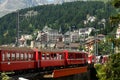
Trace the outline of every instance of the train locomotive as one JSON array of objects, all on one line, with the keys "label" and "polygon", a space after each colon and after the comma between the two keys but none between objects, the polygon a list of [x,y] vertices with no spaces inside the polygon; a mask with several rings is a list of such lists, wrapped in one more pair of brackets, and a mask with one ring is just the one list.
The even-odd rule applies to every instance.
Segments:
[{"label": "train locomotive", "polygon": [[19,71],[23,71],[28,70],[26,71],[33,70],[40,70],[49,68],[50,69],[63,68],[71,67],[75,67],[84,66],[88,64],[88,53],[86,52],[75,51],[63,50],[59,50],[55,49],[57,50],[45,49],[41,49],[33,48],[35,49],[28,48],[24,48],[8,47],[0,47],[0,72],[11,72],[11,71],[15,72]]}]

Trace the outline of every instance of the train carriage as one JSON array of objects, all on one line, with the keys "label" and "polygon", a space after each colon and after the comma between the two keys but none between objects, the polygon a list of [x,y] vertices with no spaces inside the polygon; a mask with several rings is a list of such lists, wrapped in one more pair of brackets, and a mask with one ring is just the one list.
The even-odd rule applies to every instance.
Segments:
[{"label": "train carriage", "polygon": [[88,57],[86,52],[73,51],[65,50],[60,50],[56,49],[54,50],[46,49],[42,49],[38,50],[37,48],[32,49],[30,48],[24,48],[8,47],[0,47],[0,72],[14,71],[17,72],[26,70],[30,71],[28,70],[36,71],[36,70],[40,71],[42,69],[49,69],[47,68],[51,69],[52,67],[52,69],[57,67],[58,68],[65,67],[63,68],[67,67],[66,68],[70,66],[71,67],[77,67],[79,64],[79,66],[83,65],[87,63],[87,57]]},{"label": "train carriage", "polygon": [[4,47],[0,47],[0,71],[11,71],[20,70],[27,69],[31,69],[35,68],[34,51],[32,49],[22,48],[14,48],[6,47],[8,48]]},{"label": "train carriage", "polygon": [[78,65],[76,64],[81,65],[82,65],[87,63],[86,58],[87,60],[87,53],[86,52],[74,51],[66,51],[67,59],[66,57],[67,61],[67,65],[76,65],[74,64]]},{"label": "train carriage", "polygon": [[49,67],[60,66],[64,66],[65,64],[65,53],[63,51],[57,50],[43,50],[39,51],[39,67]]}]

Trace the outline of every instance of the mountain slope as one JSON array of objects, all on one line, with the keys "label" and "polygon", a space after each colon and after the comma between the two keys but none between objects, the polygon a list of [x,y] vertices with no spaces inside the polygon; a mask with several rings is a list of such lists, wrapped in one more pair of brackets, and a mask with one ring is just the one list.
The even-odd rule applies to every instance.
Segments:
[{"label": "mountain slope", "polygon": [[0,3],[0,17],[7,14],[8,13],[15,11],[19,9],[28,8],[26,7],[31,7],[39,5],[42,5],[49,2],[46,0],[1,0]]},{"label": "mountain slope", "polygon": [[20,9],[22,9],[35,6],[39,5],[52,4],[60,4],[66,2],[80,1],[109,1],[107,0],[0,0],[0,17],[1,17],[7,14],[17,10]]}]

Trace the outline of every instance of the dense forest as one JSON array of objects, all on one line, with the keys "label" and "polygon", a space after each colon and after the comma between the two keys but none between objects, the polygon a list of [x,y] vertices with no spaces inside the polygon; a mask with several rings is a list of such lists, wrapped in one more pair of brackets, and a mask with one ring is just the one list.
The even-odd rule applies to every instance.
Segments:
[{"label": "dense forest", "polygon": [[[110,3],[106,3],[97,1],[78,1],[76,2],[72,2],[60,4],[52,5],[54,4],[48,5],[46,5],[38,6],[30,8],[19,10],[19,15],[20,13],[19,19],[20,31],[20,35],[23,34],[32,34],[36,31],[38,30],[42,30],[45,25],[46,25],[54,29],[59,29],[61,26],[62,32],[63,33],[65,33],[71,26],[75,26],[76,29],[86,27],[93,27],[96,29],[98,29],[103,28],[103,24],[97,24],[103,19],[105,19],[105,25],[101,32],[104,34],[106,34],[112,31],[114,27],[112,26],[111,25],[110,20],[109,22],[109,17],[117,13],[116,12],[116,11]],[[1,18],[0,19],[0,44],[6,44],[15,43],[15,39],[17,35],[16,36],[17,31],[18,19],[18,12],[14,12],[12,13],[7,15]],[[93,22],[89,22],[89,23],[85,25],[84,22],[87,18],[88,16],[92,16],[96,17],[96,20]],[[38,13],[37,15],[26,17],[25,14],[29,11],[30,11],[32,10]]]}]

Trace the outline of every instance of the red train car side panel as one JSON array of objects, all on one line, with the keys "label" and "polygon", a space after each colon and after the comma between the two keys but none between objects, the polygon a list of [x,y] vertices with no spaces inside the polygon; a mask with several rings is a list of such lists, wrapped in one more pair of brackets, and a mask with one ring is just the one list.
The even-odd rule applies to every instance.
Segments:
[{"label": "red train car side panel", "polygon": [[65,64],[64,60],[41,60],[41,67],[45,67],[56,66],[61,66],[65,65]]},{"label": "red train car side panel", "polygon": [[68,65],[77,64],[84,64],[85,63],[84,59],[85,61],[84,53],[80,52],[68,52],[68,56],[67,63]]},{"label": "red train car side panel", "polygon": [[4,71],[10,71],[19,70],[28,69],[32,69],[36,66],[34,66],[34,61],[16,61],[18,62],[14,61],[16,62],[13,61],[11,62],[1,62],[1,70]]},{"label": "red train car side panel", "polygon": [[80,59],[76,60],[74,59],[75,60],[69,59],[67,60],[68,64],[68,65],[77,64],[84,64],[84,60]]},{"label": "red train car side panel", "polygon": [[31,69],[35,68],[35,64],[36,65],[34,58],[33,60],[34,56],[34,51],[30,49],[25,49],[17,48],[13,49],[15,48],[3,48],[2,47],[1,52],[0,54],[2,59],[1,58],[0,65],[0,71],[9,71],[20,70],[27,69]]}]

